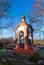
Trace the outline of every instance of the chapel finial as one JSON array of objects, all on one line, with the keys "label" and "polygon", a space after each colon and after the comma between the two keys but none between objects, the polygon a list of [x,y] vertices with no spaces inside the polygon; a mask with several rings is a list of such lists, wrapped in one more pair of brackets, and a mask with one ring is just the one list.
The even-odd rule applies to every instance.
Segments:
[{"label": "chapel finial", "polygon": [[26,17],[24,16],[22,16],[22,21],[25,21]]},{"label": "chapel finial", "polygon": [[24,16],[22,16],[22,19],[26,19],[26,17]]}]

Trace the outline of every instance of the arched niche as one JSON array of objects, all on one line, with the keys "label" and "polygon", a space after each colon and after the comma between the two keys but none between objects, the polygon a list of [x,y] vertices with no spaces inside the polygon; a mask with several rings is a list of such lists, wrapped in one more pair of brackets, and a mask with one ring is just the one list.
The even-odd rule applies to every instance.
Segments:
[{"label": "arched niche", "polygon": [[20,48],[24,48],[24,32],[23,31],[19,31],[19,38]]}]

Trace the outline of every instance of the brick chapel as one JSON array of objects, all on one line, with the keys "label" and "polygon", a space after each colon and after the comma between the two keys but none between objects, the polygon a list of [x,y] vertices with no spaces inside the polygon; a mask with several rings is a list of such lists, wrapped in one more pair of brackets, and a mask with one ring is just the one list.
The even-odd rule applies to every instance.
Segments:
[{"label": "brick chapel", "polygon": [[26,21],[26,17],[24,16],[22,16],[22,18],[21,22],[15,29],[16,42],[16,44],[15,51],[18,52],[31,53],[33,52],[33,46],[34,48],[33,39],[33,31],[34,31],[31,25],[27,24]]}]

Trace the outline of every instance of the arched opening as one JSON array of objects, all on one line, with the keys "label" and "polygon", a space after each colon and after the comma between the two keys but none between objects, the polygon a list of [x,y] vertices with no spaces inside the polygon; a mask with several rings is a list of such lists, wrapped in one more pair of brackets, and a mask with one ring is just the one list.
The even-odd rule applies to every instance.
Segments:
[{"label": "arched opening", "polygon": [[28,34],[28,38],[30,47],[31,50],[32,42],[32,30],[29,26]]},{"label": "arched opening", "polygon": [[20,48],[24,48],[24,33],[25,32],[21,31],[19,33],[19,38]]}]

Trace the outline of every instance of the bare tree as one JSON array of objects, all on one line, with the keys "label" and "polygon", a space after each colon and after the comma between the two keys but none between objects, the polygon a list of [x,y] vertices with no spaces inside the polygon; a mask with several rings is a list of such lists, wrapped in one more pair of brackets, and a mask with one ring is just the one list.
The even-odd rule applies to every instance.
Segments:
[{"label": "bare tree", "polygon": [[7,23],[2,25],[3,22],[1,20],[2,18],[6,18],[7,19],[11,17],[10,10],[11,4],[11,0],[0,0],[0,34],[2,35],[1,29],[2,31],[3,28],[7,28],[11,26],[12,25],[12,21],[7,22]]},{"label": "bare tree", "polygon": [[[31,24],[35,24],[36,27],[34,28],[36,28],[34,32],[37,33],[41,32],[43,35],[44,31],[43,29],[42,31],[44,24],[44,0],[36,0],[34,3],[33,8],[34,6],[33,12],[31,9],[31,14],[29,15],[29,19],[31,22]],[[41,36],[40,33],[39,36]]]}]

